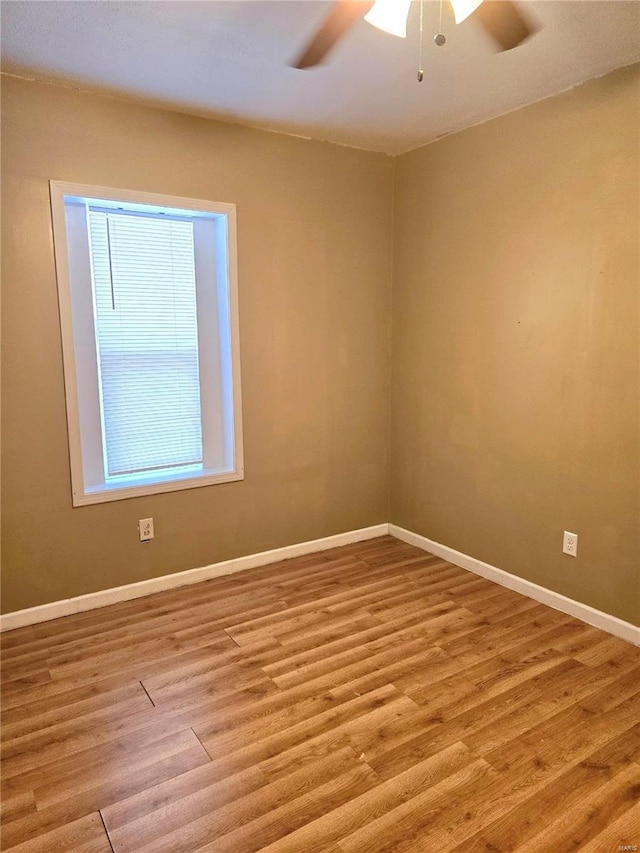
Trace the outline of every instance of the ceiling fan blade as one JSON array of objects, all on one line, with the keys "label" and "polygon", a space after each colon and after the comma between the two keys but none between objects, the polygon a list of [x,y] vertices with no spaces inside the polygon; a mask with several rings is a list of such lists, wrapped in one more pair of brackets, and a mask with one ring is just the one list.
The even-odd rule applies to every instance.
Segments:
[{"label": "ceiling fan blade", "polygon": [[374,2],[361,2],[361,0],[336,0],[325,19],[303,51],[292,64],[293,68],[302,69],[314,66],[320,63],[338,40],[355,22],[359,18],[363,17],[372,6]]},{"label": "ceiling fan blade", "polygon": [[481,25],[487,33],[497,44],[502,52],[516,47],[535,33],[537,29],[522,15],[515,3],[510,0],[486,0],[469,16]]}]

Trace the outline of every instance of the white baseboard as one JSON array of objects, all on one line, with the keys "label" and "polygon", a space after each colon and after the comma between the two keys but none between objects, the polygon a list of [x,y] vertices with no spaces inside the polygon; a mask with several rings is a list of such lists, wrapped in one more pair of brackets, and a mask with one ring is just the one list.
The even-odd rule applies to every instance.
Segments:
[{"label": "white baseboard", "polygon": [[374,538],[388,534],[499,584],[577,618],[640,647],[640,627],[562,595],[393,524],[384,523],[369,527],[228,560],[213,564],[17,611],[0,616],[0,631],[6,631],[34,624],[179,587],[288,559]]},{"label": "white baseboard", "polygon": [[369,527],[278,548],[209,565],[67,599],[13,612],[0,616],[0,631],[6,631],[101,607],[123,601],[134,599],[170,589],[202,582],[209,579],[356,542],[387,535],[389,525],[384,523]]},{"label": "white baseboard", "polygon": [[389,534],[401,540],[424,550],[454,564],[549,606],[579,619],[631,643],[640,646],[640,628],[623,620],[512,574],[415,533],[393,524],[389,524]]}]

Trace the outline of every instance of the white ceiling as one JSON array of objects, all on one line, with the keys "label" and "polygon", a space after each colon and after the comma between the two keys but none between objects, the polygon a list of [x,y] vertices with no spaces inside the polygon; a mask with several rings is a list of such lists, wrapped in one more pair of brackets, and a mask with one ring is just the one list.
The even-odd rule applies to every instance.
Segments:
[{"label": "white ceiling", "polygon": [[54,0],[3,0],[2,5],[2,67],[5,72],[59,82],[154,103],[183,111],[395,154],[553,94],[614,69],[640,61],[640,3],[635,0],[520,0],[520,8],[543,27],[530,41],[509,52],[496,54],[484,33],[469,20],[456,27],[447,2],[444,9],[445,47],[436,47],[432,39],[438,28],[438,2],[425,0],[425,81],[418,85],[416,78],[418,55],[418,3],[412,3],[407,40],[397,39],[360,20],[333,50],[327,65],[302,71],[288,67],[332,4],[315,0],[160,0]]}]

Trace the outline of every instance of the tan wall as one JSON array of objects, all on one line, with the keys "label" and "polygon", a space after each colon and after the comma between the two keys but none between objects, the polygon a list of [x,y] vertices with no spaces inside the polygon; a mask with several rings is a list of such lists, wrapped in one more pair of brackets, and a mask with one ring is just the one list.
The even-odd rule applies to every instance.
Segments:
[{"label": "tan wall", "polygon": [[[9,80],[3,77],[3,611],[14,610],[381,522],[388,520],[387,432],[389,377],[389,317],[393,160],[385,156],[207,121],[54,87]],[[48,189],[52,179],[234,202],[238,213],[240,318],[246,479],[242,482],[72,509],[60,339]],[[137,541],[137,519],[149,516],[155,518],[156,540],[145,546]]]},{"label": "tan wall", "polygon": [[[591,82],[575,90],[447,138],[398,159],[395,210],[393,321],[391,521],[494,565],[639,625],[640,621],[639,390],[639,72],[637,66]],[[561,554],[563,529],[580,535],[577,559]]]},{"label": "tan wall", "polygon": [[[48,86],[3,80],[3,611],[13,610],[388,520],[387,454],[391,221],[394,160],[383,156],[215,123]],[[640,623],[639,294],[638,67],[620,72],[403,156],[396,161],[393,311],[391,521],[629,621]],[[71,503],[59,327],[47,182],[49,178],[236,202],[238,207],[240,296],[246,479],[238,483],[73,509]],[[154,516],[158,536],[149,546],[137,543],[137,518]],[[564,528],[579,533],[579,558],[559,553]]]}]

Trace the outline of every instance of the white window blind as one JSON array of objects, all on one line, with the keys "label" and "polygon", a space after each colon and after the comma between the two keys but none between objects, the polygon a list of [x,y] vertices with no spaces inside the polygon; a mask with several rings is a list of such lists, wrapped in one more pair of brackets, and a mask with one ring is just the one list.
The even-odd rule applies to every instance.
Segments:
[{"label": "white window blind", "polygon": [[201,466],[203,458],[200,401],[193,223],[165,216],[89,209],[90,246],[95,298],[95,318],[101,409],[104,432],[105,474],[107,478],[171,468]]}]

